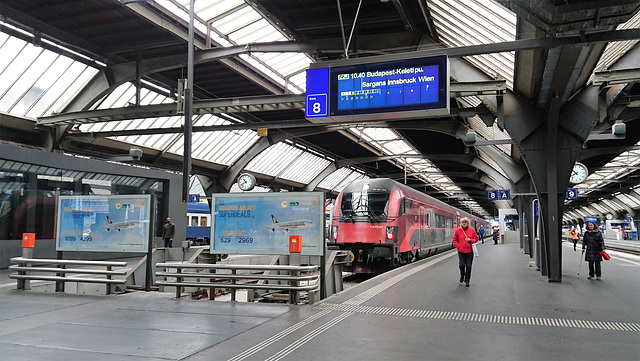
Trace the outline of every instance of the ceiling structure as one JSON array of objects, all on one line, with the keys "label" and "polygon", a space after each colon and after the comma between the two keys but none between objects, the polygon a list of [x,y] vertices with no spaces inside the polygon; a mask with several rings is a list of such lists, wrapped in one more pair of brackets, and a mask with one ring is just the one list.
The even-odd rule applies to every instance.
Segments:
[{"label": "ceiling structure", "polygon": [[[527,167],[500,120],[499,110],[487,106],[486,98],[498,100],[508,92],[537,108],[547,110],[553,96],[567,102],[586,88],[597,86],[607,96],[603,111],[610,114],[595,126],[579,157],[592,174],[579,188],[580,198],[566,202],[565,219],[572,220],[588,204],[637,195],[640,172],[640,76],[629,67],[615,68],[625,56],[639,58],[640,3],[624,0],[595,1],[445,0],[196,0],[192,173],[199,176],[203,187],[219,191],[235,190],[234,179],[245,170],[255,175],[262,190],[322,190],[335,195],[351,180],[366,177],[391,177],[458,207],[486,217],[496,214],[496,209],[509,207],[508,202],[487,200],[487,189],[510,188],[510,174],[527,172]],[[178,81],[187,77],[189,0],[0,0],[0,126],[4,140],[105,159],[126,153],[133,145],[145,151],[140,164],[177,171],[182,169],[184,119],[175,101],[180,97]],[[310,63],[405,53],[428,55],[445,50],[461,76],[452,80],[452,113],[447,117],[324,125],[311,124],[304,119],[305,70]],[[596,136],[611,132],[612,123],[626,124],[625,137]],[[484,75],[486,82],[473,84],[465,75],[475,69]],[[616,211],[634,214],[639,207],[616,206]],[[470,145],[464,136],[474,131],[480,140]],[[259,137],[256,129],[268,128],[268,137]]]}]

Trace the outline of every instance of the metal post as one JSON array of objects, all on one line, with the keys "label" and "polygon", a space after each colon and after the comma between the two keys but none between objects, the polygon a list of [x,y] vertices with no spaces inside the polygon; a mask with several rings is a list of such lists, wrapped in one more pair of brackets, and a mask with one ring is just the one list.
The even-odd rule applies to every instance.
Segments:
[{"label": "metal post", "polygon": [[[232,283],[231,292],[231,301],[234,302],[236,301],[236,289],[235,287],[236,283],[236,279],[234,278],[232,278],[231,283]],[[236,275],[237,274],[237,270],[233,269],[232,271],[232,275]]]},{"label": "metal post", "polygon": [[[65,290],[65,281],[56,281],[56,287],[55,291],[58,292],[64,292]],[[56,273],[56,276],[62,277],[66,277],[65,271],[60,273]],[[66,265],[63,264],[58,267],[64,270],[65,268],[66,270]]]},{"label": "metal post", "polygon": [[[106,293],[107,295],[111,294],[111,289],[112,285],[110,283],[106,283]],[[112,271],[112,266],[106,266],[107,271]],[[112,275],[108,274],[107,275],[107,280],[111,280],[112,279]]]},{"label": "metal post", "polygon": [[[289,260],[289,264],[292,266],[300,266],[300,253],[290,253]],[[290,304],[298,304],[300,301],[299,291],[295,290],[289,291]],[[296,287],[299,286],[299,281],[293,281],[289,281],[291,285]],[[299,276],[299,271],[291,271],[291,276],[295,277]]]},{"label": "metal post", "polygon": [[[178,284],[182,282],[182,277],[179,276],[182,272],[180,267],[177,268],[177,272],[178,276],[176,277],[176,283],[178,283]],[[176,285],[176,299],[179,299],[181,295],[181,287],[180,285]]]},{"label": "metal post", "polygon": [[188,53],[187,76],[185,91],[185,109],[184,132],[183,176],[182,197],[183,203],[188,201],[191,167],[192,128],[193,87],[194,79],[194,16],[195,0],[190,0],[190,12],[188,42]]},{"label": "metal post", "polygon": [[156,201],[157,200],[155,195],[151,195],[151,202],[149,216],[149,224],[148,245],[145,268],[146,272],[145,276],[145,292],[150,292],[153,281],[153,265],[154,231],[154,226],[156,221],[155,212],[151,211],[151,210],[155,209]]}]

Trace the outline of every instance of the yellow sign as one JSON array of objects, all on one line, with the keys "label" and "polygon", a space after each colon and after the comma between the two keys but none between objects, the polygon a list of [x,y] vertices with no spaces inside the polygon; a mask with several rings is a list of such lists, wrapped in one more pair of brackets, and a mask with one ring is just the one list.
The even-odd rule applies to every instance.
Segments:
[{"label": "yellow sign", "polygon": [[268,128],[258,128],[257,131],[258,136],[263,137],[269,136],[268,135]]}]

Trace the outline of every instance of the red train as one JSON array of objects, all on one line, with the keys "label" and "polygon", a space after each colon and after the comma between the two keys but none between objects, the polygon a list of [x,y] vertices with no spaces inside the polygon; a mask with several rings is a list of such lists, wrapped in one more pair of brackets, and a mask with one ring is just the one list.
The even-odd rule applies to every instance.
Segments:
[{"label": "red train", "polygon": [[380,273],[415,260],[452,248],[452,239],[455,228],[459,226],[460,217],[469,217],[471,227],[478,228],[483,224],[486,230],[489,225],[486,221],[455,208],[409,187],[390,179],[367,179],[355,181],[344,188],[337,198],[332,216],[329,241],[329,246],[337,247],[351,252],[351,264],[343,268],[345,271],[359,273]]}]

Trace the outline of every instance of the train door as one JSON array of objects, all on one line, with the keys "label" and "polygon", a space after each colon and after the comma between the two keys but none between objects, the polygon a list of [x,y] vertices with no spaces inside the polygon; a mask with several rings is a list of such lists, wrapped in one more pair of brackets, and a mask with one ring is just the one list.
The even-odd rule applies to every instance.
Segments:
[{"label": "train door", "polygon": [[428,215],[423,205],[420,205],[419,208],[419,244],[417,245],[419,249],[421,249],[425,248],[426,244],[427,231],[426,228],[428,225]]}]

